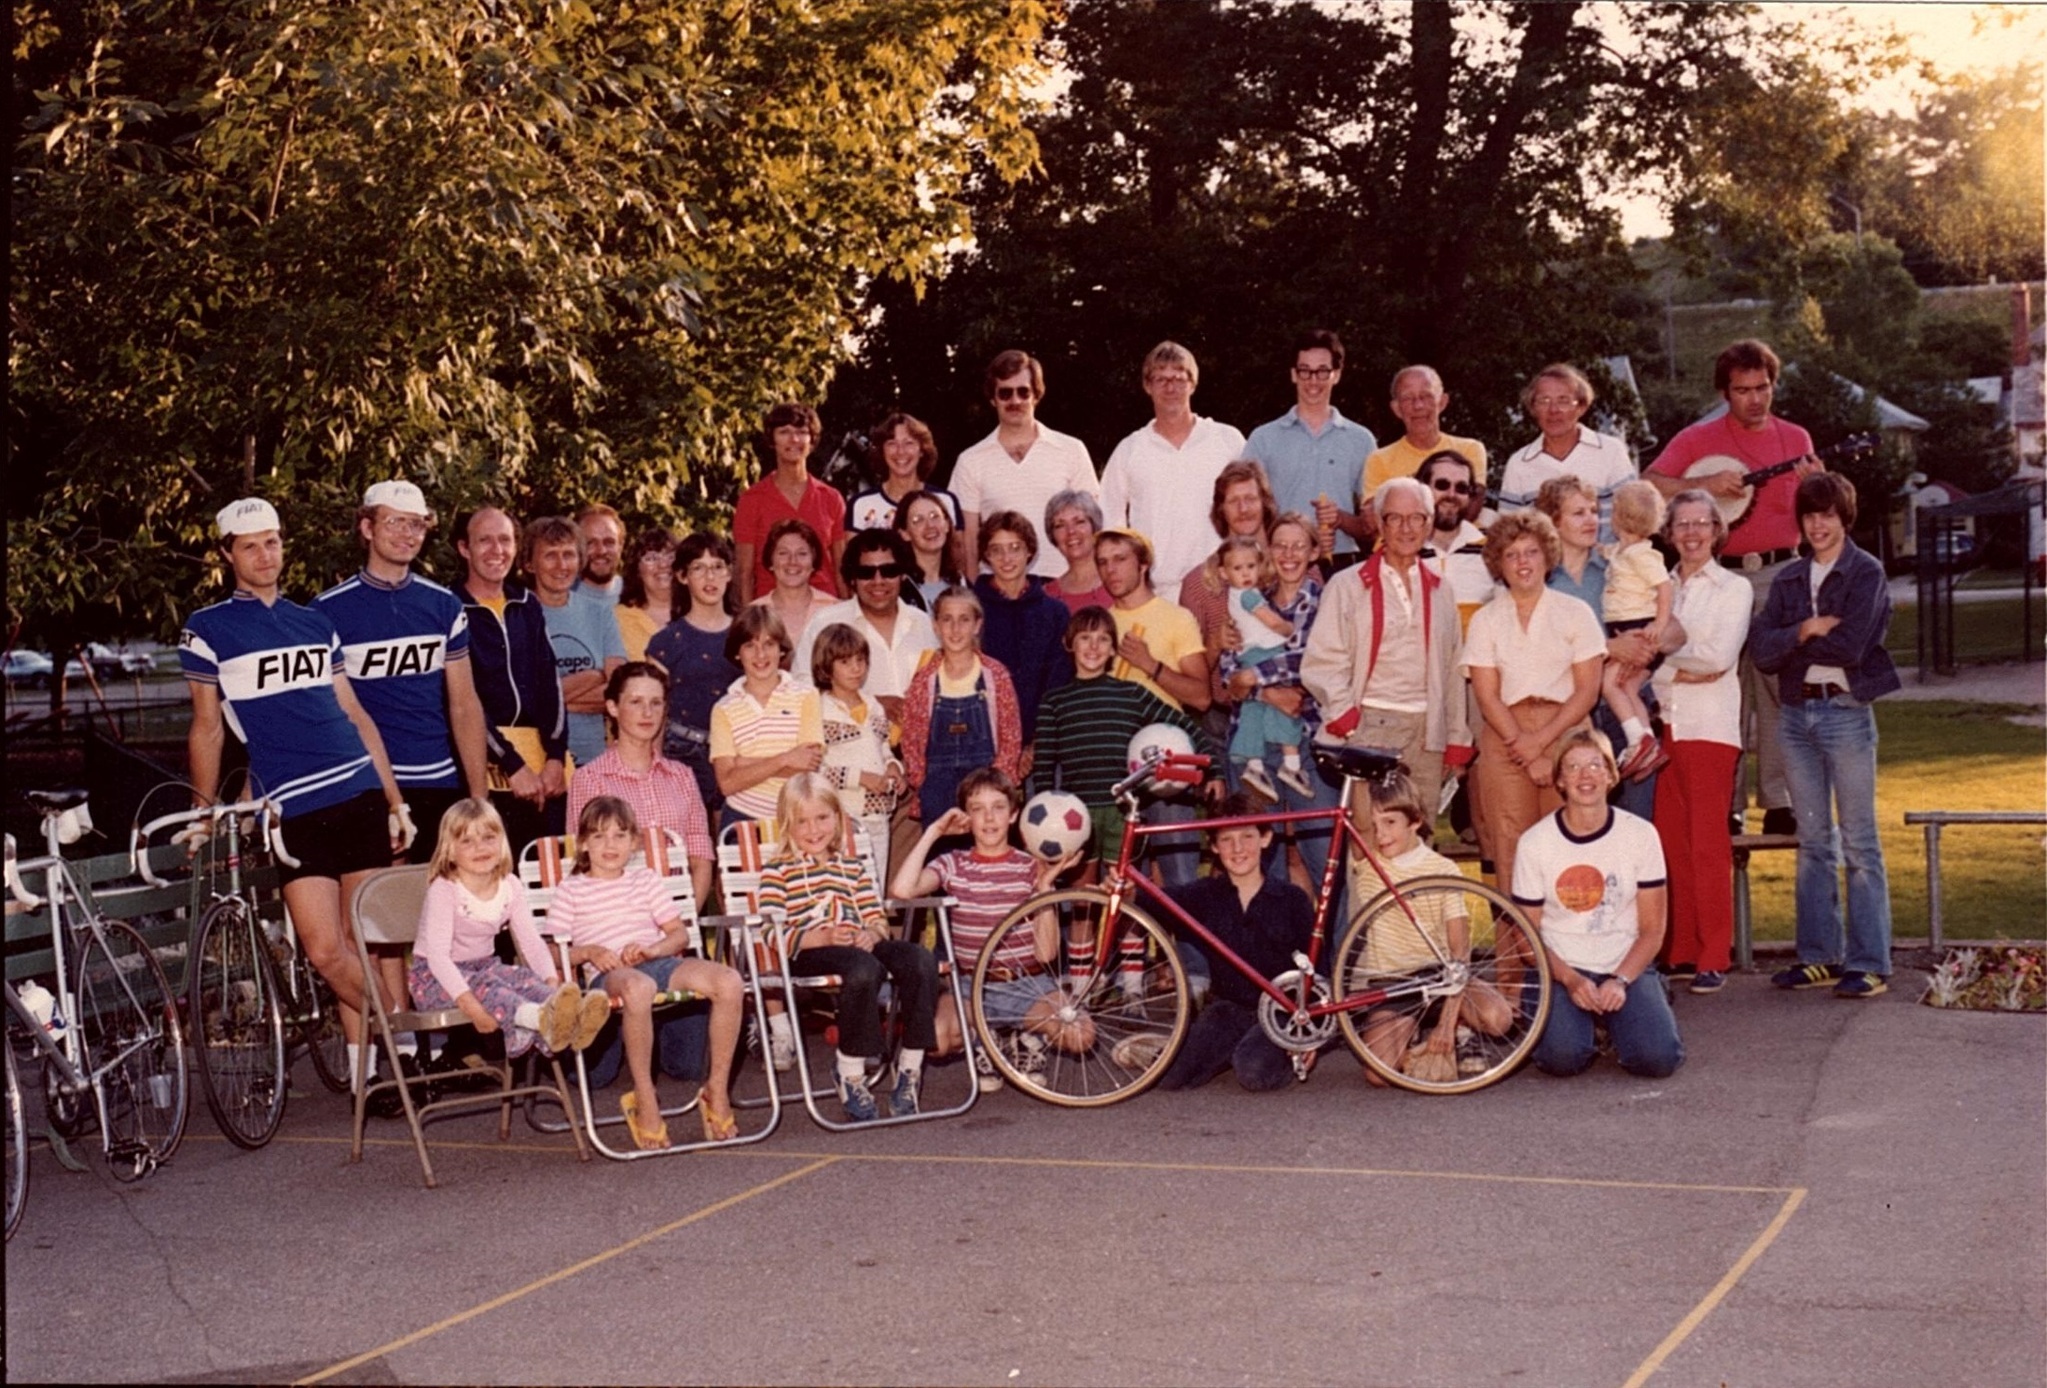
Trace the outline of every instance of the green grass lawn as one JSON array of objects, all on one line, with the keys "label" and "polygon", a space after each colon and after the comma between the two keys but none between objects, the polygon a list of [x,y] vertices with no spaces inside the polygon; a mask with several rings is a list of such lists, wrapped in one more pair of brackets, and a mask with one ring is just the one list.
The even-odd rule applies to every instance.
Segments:
[{"label": "green grass lawn", "polygon": [[[2022,708],[1945,701],[1879,703],[1878,814],[1891,890],[1895,936],[1924,937],[1928,921],[1924,829],[1903,824],[1906,811],[2047,810],[2047,731],[2010,722]],[[1944,927],[1949,939],[2039,939],[2047,934],[2047,829],[2018,826],[1962,826],[1945,829],[1942,840]],[[1752,858],[1751,879],[1755,938],[1761,942],[1793,938],[1795,854],[1771,851]]]},{"label": "green grass lawn", "polygon": [[[2025,630],[2019,597],[2008,599],[1954,604],[1954,653],[1959,663],[2020,659],[2026,655]],[[1919,612],[1917,606],[1897,606],[1884,644],[1899,664],[1918,664]],[[2047,597],[2036,595],[2031,602],[2033,653],[2038,654],[2047,638]]]}]

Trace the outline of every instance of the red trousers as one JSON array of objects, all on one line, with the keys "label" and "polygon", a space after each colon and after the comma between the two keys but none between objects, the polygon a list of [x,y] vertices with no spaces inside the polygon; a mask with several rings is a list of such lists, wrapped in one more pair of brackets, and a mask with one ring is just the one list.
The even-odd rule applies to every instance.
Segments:
[{"label": "red trousers", "polygon": [[1669,927],[1664,951],[1666,964],[1693,964],[1699,971],[1726,972],[1731,963],[1734,922],[1732,891],[1732,854],[1727,812],[1741,749],[1712,741],[1665,739],[1665,749],[1672,760],[1660,771],[1655,794],[1653,817],[1666,860]]}]

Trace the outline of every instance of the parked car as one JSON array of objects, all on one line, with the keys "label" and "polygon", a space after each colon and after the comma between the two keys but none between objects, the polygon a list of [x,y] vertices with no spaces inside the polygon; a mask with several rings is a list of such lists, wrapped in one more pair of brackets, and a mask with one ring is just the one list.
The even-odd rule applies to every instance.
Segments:
[{"label": "parked car", "polygon": [[33,650],[18,649],[5,652],[5,680],[9,686],[46,687],[51,680],[55,666],[49,656]]},{"label": "parked car", "polygon": [[152,657],[142,652],[116,649],[103,643],[95,642],[85,646],[79,656],[66,663],[65,674],[67,679],[83,678],[85,671],[85,663],[89,662],[95,677],[103,681],[111,678],[140,676],[151,673],[155,667]]}]

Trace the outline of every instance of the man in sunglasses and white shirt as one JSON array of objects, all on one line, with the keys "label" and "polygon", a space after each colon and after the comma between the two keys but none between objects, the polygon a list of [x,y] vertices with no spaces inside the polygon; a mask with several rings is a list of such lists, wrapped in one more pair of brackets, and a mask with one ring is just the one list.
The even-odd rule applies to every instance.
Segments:
[{"label": "man in sunglasses and white shirt", "polygon": [[1471,459],[1461,451],[1446,447],[1429,455],[1420,465],[1414,479],[1429,488],[1433,502],[1432,528],[1419,553],[1421,565],[1447,581],[1458,607],[1461,625],[1467,628],[1471,615],[1495,595],[1497,587],[1483,560],[1485,532],[1474,522],[1483,502],[1482,473],[1475,472]]},{"label": "man in sunglasses and white shirt", "polygon": [[906,540],[892,529],[854,531],[841,561],[841,578],[855,597],[816,610],[799,635],[790,667],[800,680],[810,678],[813,649],[823,630],[838,622],[859,630],[869,646],[869,670],[862,691],[878,699],[892,722],[900,722],[902,698],[924,653],[938,648],[933,623],[926,613],[901,601],[902,581],[915,571],[914,557]]},{"label": "man in sunglasses and white shirt", "polygon": [[[950,485],[964,513],[964,553],[977,556],[982,518],[1007,509],[1028,517],[1042,516],[1050,499],[1068,489],[1099,497],[1100,485],[1086,445],[1079,439],[1048,428],[1036,420],[1035,411],[1046,390],[1042,364],[1026,352],[1012,348],[996,355],[984,374],[984,387],[1000,421],[992,434],[958,454]],[[1066,561],[1055,545],[1046,544],[1032,563],[1031,573],[1049,579],[1063,572]]]}]

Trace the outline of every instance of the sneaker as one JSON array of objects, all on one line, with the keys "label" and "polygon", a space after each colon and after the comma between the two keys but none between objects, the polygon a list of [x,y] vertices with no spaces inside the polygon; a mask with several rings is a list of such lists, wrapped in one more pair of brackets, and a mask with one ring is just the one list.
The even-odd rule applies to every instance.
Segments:
[{"label": "sneaker", "polygon": [[1165,1046],[1167,1038],[1157,1033],[1145,1032],[1126,1037],[1112,1048],[1111,1057],[1115,1064],[1123,1068],[1133,1070],[1144,1070],[1155,1064]]},{"label": "sneaker", "polygon": [[981,1093],[988,1094],[999,1092],[1002,1087],[1002,1080],[991,1057],[985,1050],[976,1049],[974,1065],[977,1084]]},{"label": "sneaker", "polygon": [[1802,990],[1833,986],[1843,981],[1840,967],[1830,964],[1807,964],[1794,966],[1780,971],[1772,975],[1771,982],[1776,988],[1788,990]]},{"label": "sneaker", "polygon": [[891,1115],[898,1118],[918,1115],[920,1111],[919,1094],[921,1083],[921,1070],[904,1069],[898,1072],[895,1083],[890,1092],[889,1103]]},{"label": "sneaker", "polygon": [[1455,1052],[1458,1073],[1463,1076],[1482,1074],[1490,1067],[1478,1034],[1474,1029],[1461,1025],[1456,1029]]},{"label": "sneaker", "polygon": [[787,1073],[793,1071],[796,1065],[795,1038],[770,1031],[769,1036],[769,1054],[770,1062],[774,1070],[781,1073]]},{"label": "sneaker", "polygon": [[1876,996],[1887,991],[1888,985],[1884,976],[1862,971],[1846,971],[1833,989],[1833,995],[1838,998],[1862,999]]},{"label": "sneaker", "polygon": [[1797,829],[1795,813],[1790,807],[1778,807],[1765,810],[1760,833],[1767,835],[1797,836]]},{"label": "sneaker", "polygon": [[1693,994],[1708,994],[1717,993],[1726,985],[1726,975],[1722,971],[1698,971],[1691,980],[1688,991]]},{"label": "sneaker", "polygon": [[[394,1120],[404,1116],[404,1103],[396,1085],[371,1093],[365,1105],[366,1117],[382,1120]],[[413,1053],[400,1053],[399,1060],[400,1073],[416,1081],[424,1074]],[[431,1102],[436,1096],[434,1084],[414,1084],[413,1099],[415,1107]],[[370,1082],[375,1082],[378,1076],[373,1075]]]},{"label": "sneaker", "polygon": [[575,983],[564,983],[540,1006],[539,1033],[543,1047],[551,1054],[559,1055],[568,1051],[575,1036],[582,1002],[582,992]]},{"label": "sneaker", "polygon": [[1048,1045],[1044,1038],[1035,1034],[1024,1034],[1017,1056],[1018,1065],[1027,1081],[1042,1085],[1048,1068]]},{"label": "sneaker", "polygon": [[1269,773],[1261,762],[1255,760],[1245,763],[1239,774],[1240,780],[1258,794],[1276,802],[1279,798],[1277,789]]},{"label": "sneaker", "polygon": [[849,1122],[860,1123],[875,1121],[879,1116],[879,1109],[874,1095],[865,1078],[850,1078],[842,1074],[836,1077],[837,1093]]},{"label": "sneaker", "polygon": [[574,1032],[570,1044],[573,1051],[585,1051],[597,1038],[612,1015],[611,999],[604,990],[594,989],[583,994],[577,1013]]},{"label": "sneaker", "polygon": [[1729,819],[1729,827],[1730,837],[1740,837],[1746,834],[1747,830],[1744,815],[1739,812],[1732,812]]},{"label": "sneaker", "polygon": [[1315,792],[1301,765],[1282,766],[1277,776],[1278,782],[1304,798],[1312,798]]},{"label": "sneaker", "polygon": [[1697,965],[1692,963],[1679,963],[1660,968],[1661,975],[1673,983],[1689,981],[1698,974]]},{"label": "sneaker", "polygon": [[1655,774],[1670,763],[1670,756],[1661,743],[1654,739],[1644,738],[1643,743],[1644,751],[1634,759],[1631,768],[1624,769],[1625,778],[1632,784],[1639,784]]},{"label": "sneaker", "polygon": [[1632,780],[1638,773],[1641,767],[1648,764],[1660,750],[1653,740],[1645,736],[1639,739],[1624,751],[1618,762],[1618,770],[1623,778]]}]

